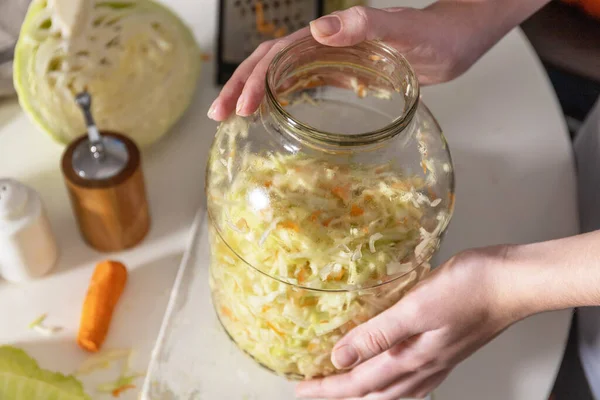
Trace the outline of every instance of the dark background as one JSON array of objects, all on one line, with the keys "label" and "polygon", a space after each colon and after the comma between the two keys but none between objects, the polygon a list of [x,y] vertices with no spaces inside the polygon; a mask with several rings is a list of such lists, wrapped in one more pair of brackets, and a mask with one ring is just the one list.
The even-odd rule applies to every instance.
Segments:
[{"label": "dark background", "polygon": [[[522,24],[522,28],[541,60],[556,92],[571,134],[571,138],[575,138],[578,130],[586,116],[600,96],[600,19],[595,19],[577,8],[555,0]],[[577,316],[575,312],[566,352],[554,387],[552,400],[594,400],[580,363],[577,347],[577,331],[576,322]]]}]

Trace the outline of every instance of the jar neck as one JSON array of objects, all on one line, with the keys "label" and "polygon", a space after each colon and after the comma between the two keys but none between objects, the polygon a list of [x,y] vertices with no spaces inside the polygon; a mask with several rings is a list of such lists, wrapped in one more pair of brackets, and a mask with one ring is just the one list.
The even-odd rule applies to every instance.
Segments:
[{"label": "jar neck", "polygon": [[[405,131],[411,124],[419,102],[419,85],[415,74],[407,60],[394,49],[380,42],[366,42],[350,47],[328,47],[317,42],[310,36],[290,45],[279,53],[271,63],[267,71],[265,104],[269,113],[276,122],[300,141],[318,145],[341,147],[355,147],[372,145],[386,141]],[[393,114],[384,125],[360,132],[329,132],[295,116],[288,109],[289,105],[306,98],[326,87],[333,87],[337,90],[348,90],[347,95],[363,100],[370,96],[382,100],[386,100],[393,110]]]}]

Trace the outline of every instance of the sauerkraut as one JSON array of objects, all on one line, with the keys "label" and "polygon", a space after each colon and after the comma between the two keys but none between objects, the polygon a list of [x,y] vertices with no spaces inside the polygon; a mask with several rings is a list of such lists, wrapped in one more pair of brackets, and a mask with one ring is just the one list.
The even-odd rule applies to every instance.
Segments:
[{"label": "sauerkraut", "polygon": [[224,327],[237,345],[262,364],[277,373],[296,378],[309,378],[336,373],[329,357],[333,346],[349,330],[391,306],[429,270],[428,260],[437,243],[444,217],[443,211],[435,212],[441,201],[433,193],[427,194],[423,178],[400,175],[391,165],[342,164],[293,153],[251,154],[248,149],[240,150],[237,145],[239,135],[245,135],[247,126],[242,119],[222,124],[211,154],[208,193],[211,222],[211,250],[210,283],[216,310]]}]

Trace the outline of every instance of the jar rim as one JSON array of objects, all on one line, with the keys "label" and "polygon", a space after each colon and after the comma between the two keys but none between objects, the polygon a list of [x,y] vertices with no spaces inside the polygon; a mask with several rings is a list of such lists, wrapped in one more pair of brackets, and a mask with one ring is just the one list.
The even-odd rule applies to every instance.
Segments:
[{"label": "jar rim", "polygon": [[[420,93],[420,88],[416,74],[410,64],[402,54],[392,47],[380,41],[365,41],[352,46],[342,47],[334,47],[326,46],[316,41],[313,36],[309,35],[290,44],[279,51],[269,65],[265,79],[265,95],[272,112],[276,115],[301,136],[309,140],[340,146],[358,146],[375,144],[388,139],[405,130],[412,121],[419,105]],[[406,87],[403,93],[405,104],[401,114],[384,127],[378,129],[365,132],[349,134],[329,132],[318,130],[289,113],[279,101],[276,93],[274,78],[279,70],[286,62],[292,53],[296,51],[307,51],[312,47],[313,52],[322,49],[338,49],[342,51],[352,49],[390,60],[396,65],[403,74],[399,78],[405,78]]]}]

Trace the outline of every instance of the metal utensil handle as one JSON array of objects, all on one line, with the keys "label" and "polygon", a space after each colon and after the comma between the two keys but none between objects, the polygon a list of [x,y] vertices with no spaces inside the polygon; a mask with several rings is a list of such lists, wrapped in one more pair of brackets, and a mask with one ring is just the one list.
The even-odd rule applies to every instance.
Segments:
[{"label": "metal utensil handle", "polygon": [[86,90],[76,96],[76,101],[82,110],[85,120],[87,128],[88,137],[90,144],[90,151],[92,152],[95,159],[101,159],[104,152],[104,146],[102,142],[102,138],[96,125],[91,112],[91,96]]}]

